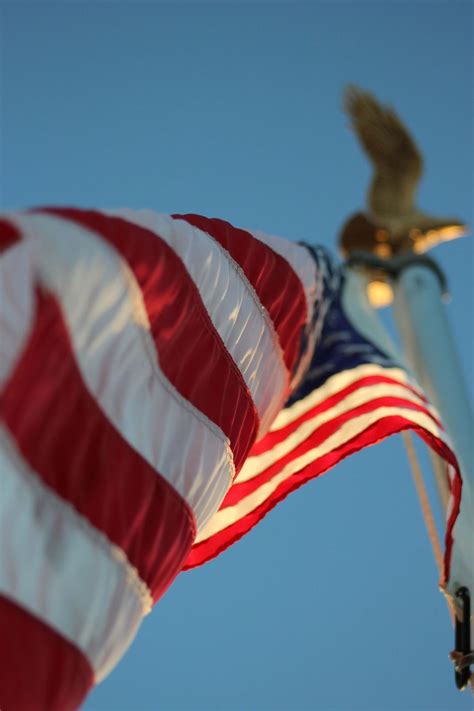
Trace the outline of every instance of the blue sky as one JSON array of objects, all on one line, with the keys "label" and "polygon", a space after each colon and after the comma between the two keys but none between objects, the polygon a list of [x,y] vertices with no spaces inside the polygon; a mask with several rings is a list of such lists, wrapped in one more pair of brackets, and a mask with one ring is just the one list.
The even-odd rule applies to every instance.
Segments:
[{"label": "blue sky", "polygon": [[[427,159],[419,202],[429,211],[458,215],[473,223],[472,5],[468,2],[127,2],[0,2],[1,44],[0,135],[0,197],[2,209],[47,204],[148,207],[164,212],[196,212],[293,238],[333,245],[344,218],[362,206],[370,171],[340,109],[342,88],[348,81],[363,85],[396,107],[416,137]],[[470,709],[470,698],[455,691],[447,655],[453,644],[448,612],[437,587],[437,575],[401,442],[396,438],[355,457],[292,495],[243,540],[203,568],[181,575],[145,622],[132,648],[108,679],[91,694],[87,711],[288,711],[333,709],[387,711]],[[440,246],[435,252],[447,275],[452,295],[449,311],[471,394],[474,390],[472,326],[472,238]]]}]

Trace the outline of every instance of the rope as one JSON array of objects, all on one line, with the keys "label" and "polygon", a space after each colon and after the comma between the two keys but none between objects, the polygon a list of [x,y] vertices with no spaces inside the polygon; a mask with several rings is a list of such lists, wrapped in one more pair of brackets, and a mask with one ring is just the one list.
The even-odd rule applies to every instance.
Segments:
[{"label": "rope", "polygon": [[419,463],[416,454],[412,439],[408,432],[402,432],[402,434],[416,489],[419,499],[424,521],[431,544],[435,560],[438,570],[440,579],[443,574],[443,554],[428,495]]},{"label": "rope", "polygon": [[442,508],[445,515],[448,509],[450,495],[449,480],[447,474],[445,462],[441,458],[441,457],[432,450],[430,450],[430,454],[434,473]]}]

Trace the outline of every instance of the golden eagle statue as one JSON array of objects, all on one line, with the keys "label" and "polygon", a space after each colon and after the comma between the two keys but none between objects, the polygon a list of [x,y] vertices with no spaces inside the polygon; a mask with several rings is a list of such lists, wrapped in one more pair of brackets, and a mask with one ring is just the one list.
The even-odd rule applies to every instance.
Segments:
[{"label": "golden eagle statue", "polygon": [[344,95],[344,108],[350,119],[351,125],[374,169],[374,173],[367,197],[367,212],[354,214],[344,226],[341,233],[340,244],[342,251],[346,256],[355,251],[369,251],[381,257],[389,257],[408,251],[419,253],[424,252],[439,242],[466,234],[466,227],[459,219],[448,217],[437,217],[421,211],[415,203],[417,187],[423,172],[423,159],[413,139],[395,111],[390,107],[382,105],[371,93],[349,84]]}]

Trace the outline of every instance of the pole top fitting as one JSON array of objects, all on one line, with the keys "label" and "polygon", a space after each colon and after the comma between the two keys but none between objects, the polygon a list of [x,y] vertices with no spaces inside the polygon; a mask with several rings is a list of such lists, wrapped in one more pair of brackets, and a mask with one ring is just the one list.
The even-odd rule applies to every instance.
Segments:
[{"label": "pole top fitting", "polygon": [[438,280],[443,298],[449,297],[447,280],[443,271],[436,261],[426,255],[406,252],[391,258],[383,258],[371,252],[354,250],[349,255],[346,261],[347,267],[358,267],[364,270],[369,276],[368,295],[371,305],[377,308],[389,305],[393,299],[392,283],[398,280],[403,271],[412,266],[421,266],[428,269],[435,274]]}]

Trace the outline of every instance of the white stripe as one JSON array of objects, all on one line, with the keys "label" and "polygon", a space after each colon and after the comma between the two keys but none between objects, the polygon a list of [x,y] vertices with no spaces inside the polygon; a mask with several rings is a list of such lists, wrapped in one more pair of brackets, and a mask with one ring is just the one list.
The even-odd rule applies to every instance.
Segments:
[{"label": "white stripe", "polygon": [[31,288],[25,288],[26,284],[31,285],[33,280],[32,271],[32,264],[27,247],[24,242],[18,242],[0,255],[0,388],[4,385],[12,373],[16,362],[24,346],[29,333],[33,316],[34,300]]},{"label": "white stripe", "polygon": [[224,508],[217,512],[197,537],[195,543],[205,540],[218,533],[253,511],[266,500],[270,498],[279,485],[293,474],[357,436],[371,425],[379,421],[392,416],[402,416],[413,423],[418,425],[440,439],[444,441],[444,435],[427,415],[414,410],[397,407],[381,407],[369,413],[354,418],[342,425],[337,432],[326,439],[323,443],[290,462],[267,482],[263,484],[250,494],[239,501],[236,505]]},{"label": "white stripe", "polygon": [[[352,369],[338,373],[332,376],[321,386],[312,391],[308,396],[297,401],[290,406],[282,410],[272,425],[271,432],[280,429],[297,419],[311,408],[316,406],[362,378],[373,376],[381,376],[393,379],[394,383],[417,388],[404,370],[397,368],[388,368],[374,364],[364,364]],[[437,415],[436,410],[426,403],[421,401],[425,408]],[[421,392],[418,387],[417,391]]]},{"label": "white stripe", "polygon": [[272,322],[240,267],[220,244],[205,232],[184,221],[147,210],[130,210],[125,208],[106,212],[106,214],[121,216],[128,221],[146,228],[162,238],[182,260],[189,274],[199,291],[201,298],[215,328],[246,382],[259,415],[259,438],[265,433],[282,406],[288,384],[289,375],[285,365],[282,350]]},{"label": "white stripe", "polygon": [[128,564],[122,551],[113,545],[66,502],[45,486],[22,458],[6,430],[0,426],[0,478],[2,494],[0,498],[0,592],[32,613],[79,648],[88,659],[99,682],[113,668],[131,643],[143,617],[151,608],[151,596],[134,568]]},{"label": "white stripe", "polygon": [[247,230],[254,237],[265,244],[282,257],[288,262],[298,277],[302,284],[306,299],[307,311],[307,322],[310,323],[312,318],[315,301],[317,296],[318,282],[322,282],[322,274],[316,274],[316,263],[306,248],[281,237],[269,235],[259,230]]},{"label": "white stripe", "polygon": [[71,222],[47,215],[15,216],[15,220],[29,241],[42,283],[56,295],[60,303],[69,331],[75,356],[85,384],[106,415],[128,443],[142,455],[150,465],[169,481],[192,508],[199,529],[220,505],[234,474],[232,454],[225,434],[178,393],[159,369],[140,289],[127,265],[108,244],[92,232]]},{"label": "white stripe", "polygon": [[237,484],[253,478],[293,450],[308,438],[319,427],[342,416],[355,408],[374,401],[379,398],[396,397],[423,407],[423,402],[411,392],[400,386],[383,383],[376,385],[363,386],[352,392],[335,405],[305,421],[283,440],[270,449],[258,455],[249,457],[236,478]]}]

